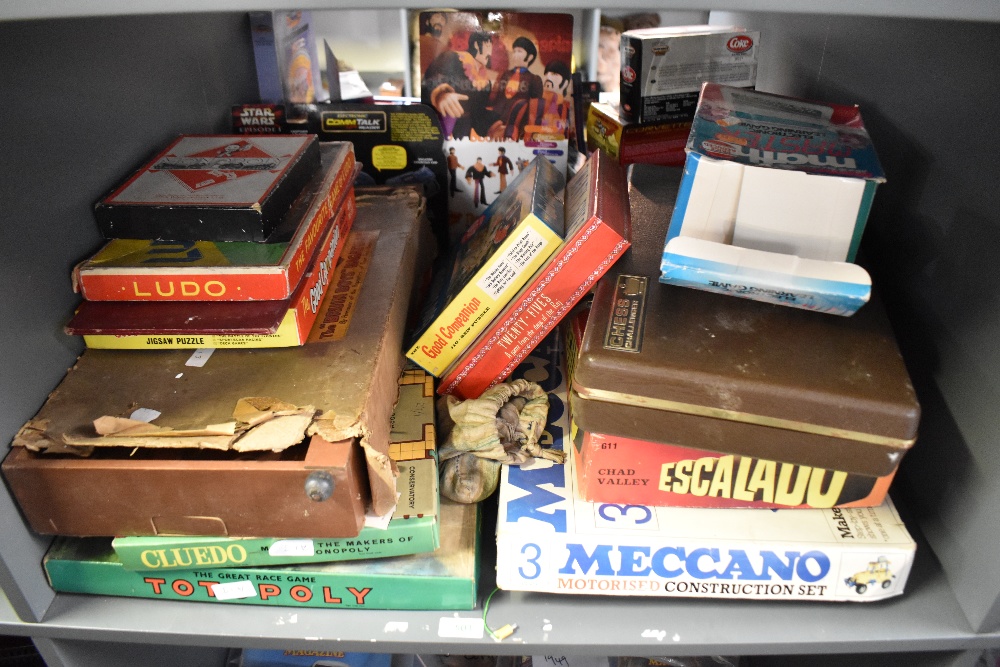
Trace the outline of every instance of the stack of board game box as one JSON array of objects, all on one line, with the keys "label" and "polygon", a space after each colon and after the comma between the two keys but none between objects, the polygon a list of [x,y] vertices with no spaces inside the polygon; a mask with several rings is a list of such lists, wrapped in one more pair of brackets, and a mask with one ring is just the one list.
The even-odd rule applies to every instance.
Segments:
[{"label": "stack of board game box", "polygon": [[621,58],[619,103],[601,102],[591,104],[587,116],[587,143],[590,150],[602,148],[625,165],[636,163],[681,166],[685,159],[685,148],[702,82],[717,81],[734,86],[752,88],[756,83],[760,33],[737,26],[713,25],[687,25],[627,30],[620,35]]},{"label": "stack of board game box", "polygon": [[902,594],[916,548],[887,492],[903,457],[915,441],[920,407],[884,310],[877,299],[849,318],[659,283],[660,249],[683,180],[680,168],[635,164],[628,171],[633,244],[597,284],[590,302],[572,314],[561,337],[537,348],[521,368],[550,392],[549,438],[569,453],[566,464],[505,468],[501,479],[498,527],[498,586],[512,590],[588,594],[866,601]]},{"label": "stack of board game box", "polygon": [[562,321],[624,253],[631,243],[630,218],[625,170],[602,150],[592,153],[580,170],[572,176],[565,190],[564,203],[565,234],[562,242],[515,295],[448,366],[441,376],[438,392],[463,399],[476,398],[485,390],[507,379],[524,358]]},{"label": "stack of board game box", "polygon": [[369,515],[357,536],[331,537],[241,537],[174,535],[75,538],[57,537],[43,562],[50,583],[56,591],[220,603],[306,607],[384,609],[469,609],[475,605],[477,580],[478,507],[439,499],[436,457],[433,378],[412,366],[399,377],[399,399],[393,412],[389,454],[398,468],[396,484],[399,499],[391,513],[383,517]]},{"label": "stack of board game box", "polygon": [[345,246],[356,215],[354,185],[356,162],[352,145],[345,142],[319,143],[313,135],[285,136],[182,135],[96,204],[95,215],[107,244],[73,270],[74,287],[85,297],[65,329],[69,334],[82,335],[88,348],[152,349],[291,346],[304,344],[316,319],[335,266]]},{"label": "stack of board game box", "polygon": [[408,358],[435,376],[440,376],[473,342],[562,243],[565,229],[563,191],[566,177],[544,157],[538,156],[526,167],[465,233],[436,274],[407,353]]},{"label": "stack of board game box", "polygon": [[[32,420],[21,428],[1,469],[25,517],[37,533],[58,536],[48,559],[54,588],[77,586],[54,576],[59,567],[84,568],[83,562],[113,563],[111,538],[159,540],[183,535],[184,545],[155,548],[145,557],[152,570],[169,565],[220,566],[222,555],[253,562],[247,542],[228,544],[230,538],[253,538],[257,561],[295,563],[305,552],[321,558],[386,555],[382,586],[420,570],[467,592],[474,587],[475,512],[437,503],[431,379],[417,367],[404,370],[403,341],[411,303],[435,249],[423,199],[415,188],[379,186],[357,190],[357,214],[345,252],[306,345],[268,349],[220,349],[198,360],[188,350],[85,350]],[[400,537],[374,537],[382,528],[366,528],[369,514],[391,524],[386,530]],[[270,603],[272,589],[258,588],[253,602]],[[101,588],[102,575],[88,584],[94,593],[127,594]],[[296,588],[292,602],[322,598],[319,587],[315,597]],[[224,575],[219,579],[274,581],[263,574],[244,577]],[[447,605],[470,605],[468,594],[463,602],[449,593]],[[191,592],[179,582],[170,588],[183,598]],[[440,541],[455,543],[445,551],[428,551]],[[378,267],[378,280],[370,280],[369,267]],[[398,604],[433,604],[409,599]],[[367,606],[393,604],[384,598]],[[343,606],[362,606],[355,598]]]},{"label": "stack of board game box", "polygon": [[[584,499],[579,467],[588,445],[579,440],[580,430],[572,424],[572,380],[562,336],[554,334],[526,360],[525,371],[549,393],[549,420],[544,437],[550,447],[567,452],[565,464],[536,459],[530,466],[505,466],[501,473],[497,527],[497,586],[503,590],[585,595],[722,598],[726,599],[867,602],[902,594],[914,562],[916,546],[889,497],[872,506],[829,507],[822,509],[734,509],[668,506],[635,499],[596,501]],[[634,470],[653,470],[634,455],[627,465]]]}]

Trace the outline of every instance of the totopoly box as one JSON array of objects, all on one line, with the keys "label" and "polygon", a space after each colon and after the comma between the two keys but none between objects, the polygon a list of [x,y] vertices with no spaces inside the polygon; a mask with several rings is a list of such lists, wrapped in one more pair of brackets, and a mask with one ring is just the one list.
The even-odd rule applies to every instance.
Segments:
[{"label": "totopoly box", "polygon": [[95,205],[95,216],[100,230],[105,238],[153,239],[183,241],[241,241],[264,242],[281,221],[302,190],[322,165],[316,136],[181,135]]},{"label": "totopoly box", "polygon": [[60,536],[53,541],[42,562],[52,589],[60,592],[225,604],[351,609],[468,610],[476,607],[478,583],[479,505],[455,503],[446,499],[441,502],[441,546],[433,552],[372,559],[266,567],[204,568],[156,572],[139,572],[126,570],[113,551],[110,538],[75,538]]},{"label": "totopoly box", "polygon": [[537,460],[530,466],[503,466],[500,484],[497,526],[497,586],[504,590],[599,595],[866,602],[903,594],[917,548],[889,499],[877,507],[773,510],[655,507],[636,504],[601,504],[579,499],[573,470],[575,451],[570,444],[564,375],[559,340],[554,336],[544,355],[529,356],[532,379],[549,392],[549,421],[543,439],[555,449],[570,450],[566,465]]}]

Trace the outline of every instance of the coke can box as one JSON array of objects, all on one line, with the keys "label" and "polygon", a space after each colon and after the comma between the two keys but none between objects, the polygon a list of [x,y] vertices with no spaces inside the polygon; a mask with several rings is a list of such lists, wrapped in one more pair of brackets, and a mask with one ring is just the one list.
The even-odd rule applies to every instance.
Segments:
[{"label": "coke can box", "polygon": [[592,152],[600,149],[624,166],[634,163],[654,164],[668,166],[682,166],[686,157],[685,149],[691,125],[690,120],[679,122],[668,121],[639,124],[623,119],[616,108],[609,103],[595,102],[589,106],[586,125],[588,149]]},{"label": "coke can box", "polygon": [[668,229],[661,264],[661,282],[844,316],[854,315],[871,297],[871,280],[866,270],[854,263],[876,188],[885,178],[857,105],[821,103],[709,83],[704,84],[688,141],[684,175]]},{"label": "coke can box", "polygon": [[689,122],[693,117],[701,85],[707,81],[716,81],[739,87],[752,87],[756,85],[760,36],[759,31],[749,31],[737,26],[690,25],[630,30],[621,34],[621,62],[620,89],[621,115],[628,121],[637,123],[664,122]]}]

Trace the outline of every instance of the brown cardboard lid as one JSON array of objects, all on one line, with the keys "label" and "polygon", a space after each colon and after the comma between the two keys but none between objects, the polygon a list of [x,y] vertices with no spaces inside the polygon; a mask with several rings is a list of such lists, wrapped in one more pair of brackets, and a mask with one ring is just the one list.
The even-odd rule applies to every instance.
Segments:
[{"label": "brown cardboard lid", "polygon": [[[618,403],[623,411],[657,409],[703,416],[707,419],[734,420],[771,429],[789,429],[884,449],[906,450],[915,440],[920,408],[890,326],[877,297],[851,317],[842,317],[659,283],[659,265],[682,169],[633,164],[630,170],[630,202],[633,225],[632,247],[598,284],[573,380],[575,391],[588,400]],[[626,332],[637,351],[623,349],[622,340],[614,339],[613,317],[628,316],[629,307],[635,308],[635,327]],[[645,279],[645,298],[624,305],[620,291],[639,288]],[[589,430],[616,433],[615,424],[579,424]],[[726,442],[711,448],[726,451]],[[669,432],[660,440],[671,441]]]}]

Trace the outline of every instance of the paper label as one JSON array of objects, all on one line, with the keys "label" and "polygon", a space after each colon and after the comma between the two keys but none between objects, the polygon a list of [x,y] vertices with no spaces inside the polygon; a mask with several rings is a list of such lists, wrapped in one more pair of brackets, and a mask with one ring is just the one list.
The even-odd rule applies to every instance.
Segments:
[{"label": "paper label", "polygon": [[373,256],[379,235],[378,231],[355,230],[350,233],[335,267],[329,288],[319,309],[319,318],[309,335],[309,342],[329,341],[340,340],[346,336],[352,319],[365,278]]},{"label": "paper label", "polygon": [[304,539],[302,540],[281,540],[276,542],[267,550],[270,557],[299,556],[307,557],[315,555],[314,544],[312,540]]},{"label": "paper label", "polygon": [[185,363],[186,366],[195,367],[203,367],[212,355],[215,348],[200,348],[195,351],[187,360]]},{"label": "paper label", "polygon": [[444,617],[439,620],[438,637],[454,638],[481,639],[484,637],[484,621],[480,618],[466,618]]},{"label": "paper label", "polygon": [[237,581],[211,585],[212,594],[219,600],[245,599],[244,598],[256,597],[256,589],[252,582],[248,580],[241,580]]},{"label": "paper label", "polygon": [[532,261],[547,245],[541,234],[529,225],[525,225],[520,235],[490,267],[480,280],[475,284],[493,300],[497,300],[510,284],[518,278]]}]

